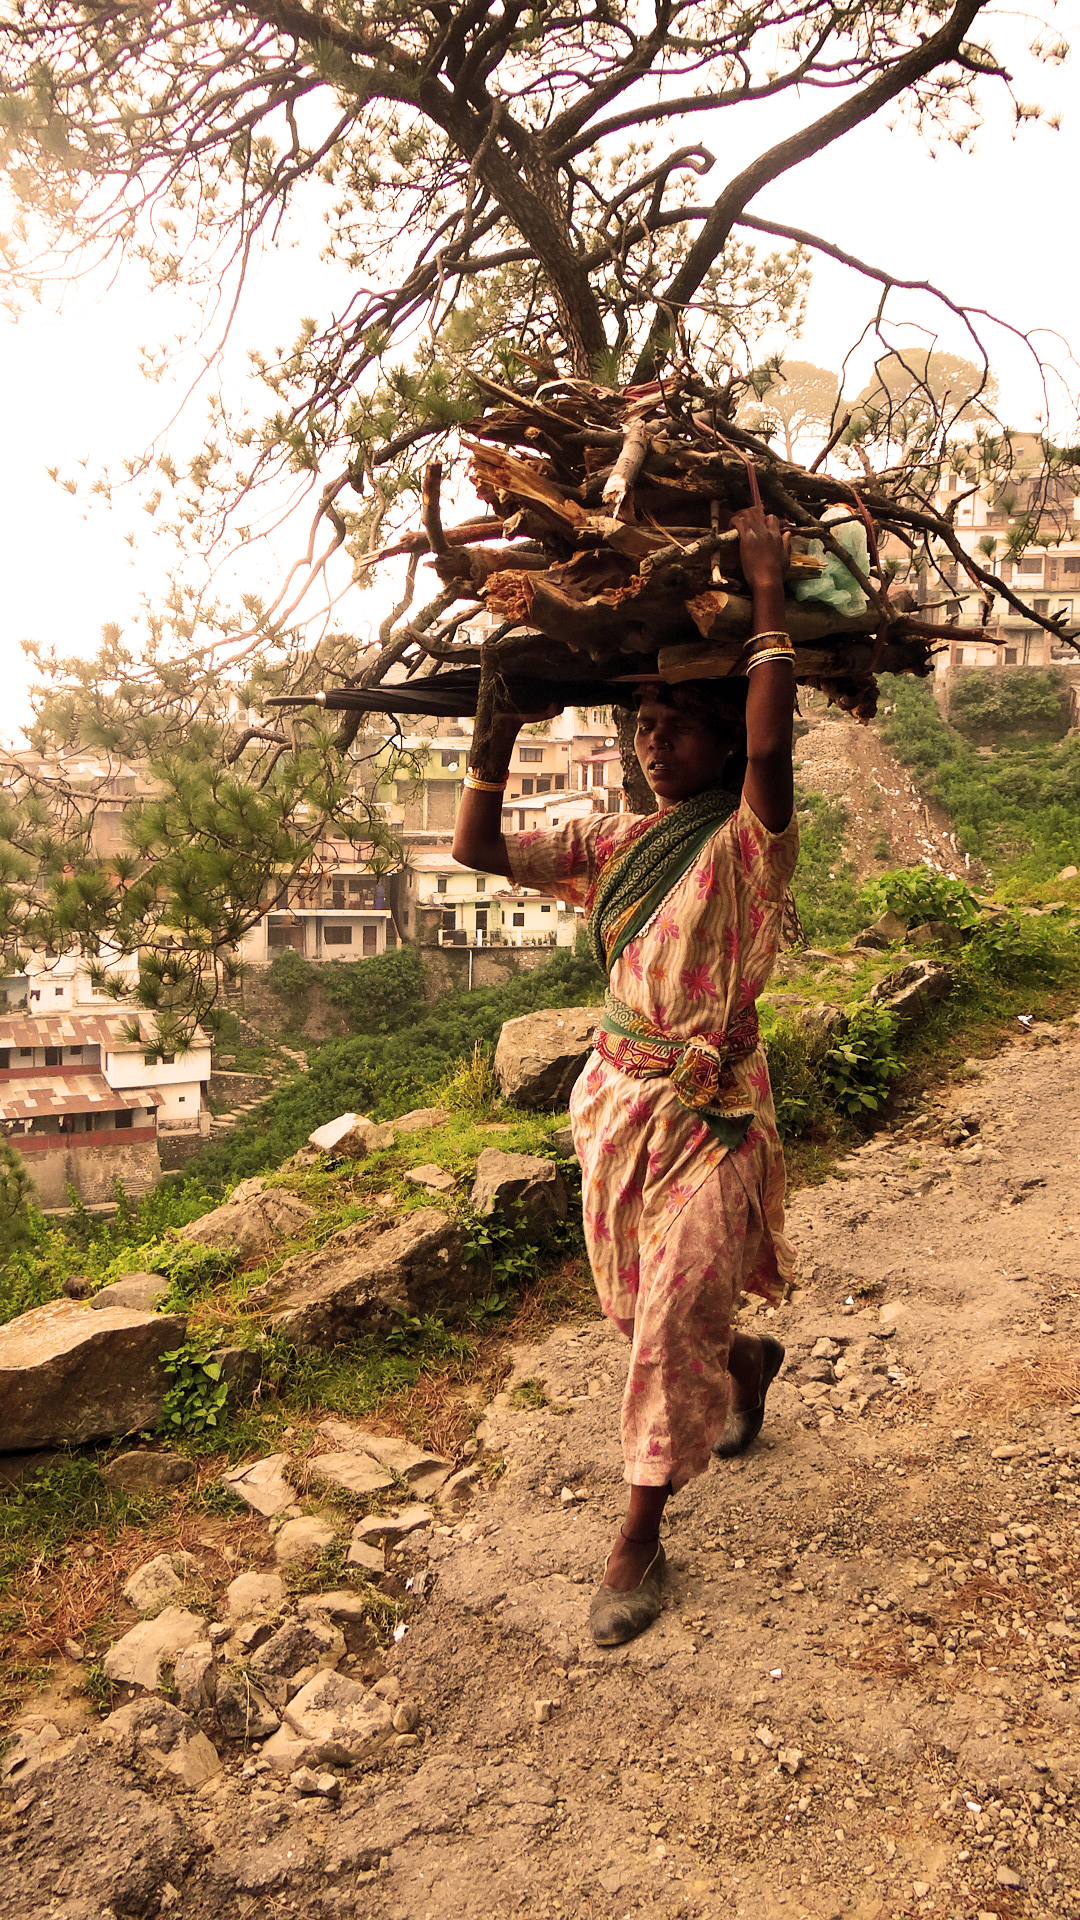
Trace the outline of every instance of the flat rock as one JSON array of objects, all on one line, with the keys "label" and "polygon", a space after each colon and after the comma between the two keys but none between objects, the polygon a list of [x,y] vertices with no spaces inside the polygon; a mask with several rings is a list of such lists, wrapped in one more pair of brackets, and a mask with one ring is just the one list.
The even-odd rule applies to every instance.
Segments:
[{"label": "flat rock", "polygon": [[229,1617],[236,1620],[274,1613],[284,1604],[286,1586],[277,1574],[251,1571],[237,1576],[226,1588],[225,1599]]},{"label": "flat rock", "polygon": [[416,1109],[396,1118],[389,1124],[395,1138],[420,1131],[433,1130],[446,1124],[449,1114],[447,1109],[440,1107],[426,1107],[420,1109]]},{"label": "flat rock", "polygon": [[371,1584],[377,1584],[384,1578],[386,1570],[384,1548],[353,1537],[346,1556],[346,1565],[362,1572]]},{"label": "flat rock", "polygon": [[222,1762],[213,1744],[185,1713],[160,1698],[136,1701],[115,1711],[103,1722],[102,1731],[106,1737],[115,1742],[129,1764],[137,1760],[189,1790],[197,1789],[220,1770]]},{"label": "flat rock", "polygon": [[300,1233],[315,1216],[315,1210],[285,1188],[266,1189],[261,1177],[239,1183],[229,1201],[179,1230],[181,1236],[198,1244],[233,1252],[239,1261],[267,1252],[277,1244]]},{"label": "flat rock", "polygon": [[195,1476],[196,1464],[184,1456],[170,1452],[137,1449],[116,1455],[101,1467],[101,1478],[110,1489],[134,1493],[158,1493],[183,1484]]},{"label": "flat rock", "polygon": [[297,1493],[284,1476],[284,1468],[289,1459],[287,1454],[282,1453],[264,1457],[222,1475],[222,1485],[265,1518],[271,1518],[295,1504]]},{"label": "flat rock", "polygon": [[273,1277],[248,1295],[247,1306],[267,1311],[269,1323],[297,1345],[325,1347],[346,1344],[363,1332],[384,1333],[399,1322],[401,1314],[440,1310],[470,1299],[480,1281],[464,1260],[464,1227],[440,1209],[422,1208],[398,1218],[381,1216],[342,1229],[317,1250],[286,1261]]},{"label": "flat rock", "polygon": [[314,1562],[332,1545],[335,1537],[335,1527],[317,1516],[303,1516],[286,1522],[275,1536],[274,1545],[275,1559],[282,1565],[298,1562]]},{"label": "flat rock", "polygon": [[89,1304],[96,1311],[111,1306],[119,1306],[143,1312],[151,1312],[161,1305],[168,1295],[170,1283],[164,1275],[139,1272],[132,1272],[121,1276],[114,1282],[98,1291],[90,1297]]},{"label": "flat rock", "polygon": [[181,1591],[183,1582],[176,1564],[177,1560],[184,1562],[191,1558],[186,1555],[171,1556],[163,1552],[134,1571],[122,1588],[123,1598],[139,1613],[147,1614]]},{"label": "flat rock", "polygon": [[367,1619],[369,1611],[369,1598],[354,1588],[331,1590],[303,1595],[298,1601],[298,1609],[301,1616],[319,1613],[343,1626],[355,1626]]},{"label": "flat rock", "polygon": [[405,1170],[404,1179],[436,1192],[451,1192],[457,1187],[455,1177],[445,1169],[433,1163],[425,1163],[416,1167]]},{"label": "flat rock", "polygon": [[353,1428],[340,1421],[328,1421],[321,1424],[319,1431],[333,1441],[341,1451],[361,1453],[381,1464],[387,1471],[430,1496],[441,1486],[451,1471],[450,1462],[429,1453],[398,1436],[381,1434],[362,1428]]},{"label": "flat rock", "polygon": [[392,1710],[389,1702],[373,1692],[337,1673],[325,1672],[318,1675],[301,1690],[285,1708],[284,1720],[294,1734],[305,1742],[309,1758],[320,1756],[313,1751],[327,1746],[342,1748],[356,1764],[373,1756],[393,1737]]},{"label": "flat rock", "polygon": [[150,1314],[115,1306],[95,1310],[70,1299],[57,1299],[0,1326],[0,1451],[25,1453],[35,1448],[98,1441],[157,1426],[170,1382],[160,1364],[160,1355],[183,1344],[186,1334],[185,1316]]},{"label": "flat rock", "polygon": [[504,1023],[495,1053],[494,1068],[502,1095],[513,1104],[526,1108],[556,1110],[567,1107],[571,1090],[591,1051],[593,1035],[603,1014],[602,1006],[573,1009],[546,1009]]},{"label": "flat rock", "polygon": [[151,1692],[157,1687],[162,1663],[172,1663],[180,1652],[204,1637],[206,1623],[203,1618],[183,1609],[167,1607],[153,1619],[140,1622],[111,1647],[104,1656],[103,1666],[106,1677],[116,1684],[135,1686]]},{"label": "flat rock", "polygon": [[309,1464],[309,1471],[314,1478],[323,1480],[359,1495],[385,1490],[394,1484],[394,1476],[377,1460],[366,1454],[357,1452],[331,1452],[314,1457]]},{"label": "flat rock", "polygon": [[63,1739],[59,1729],[53,1722],[43,1719],[40,1724],[16,1726],[6,1737],[3,1751],[0,1755],[0,1782],[16,1788],[32,1774],[41,1758]]},{"label": "flat rock", "polygon": [[432,1509],[425,1505],[414,1503],[399,1510],[396,1514],[367,1516],[358,1523],[353,1531],[353,1541],[365,1542],[370,1545],[382,1543],[395,1543],[413,1532],[431,1525],[434,1518]]}]

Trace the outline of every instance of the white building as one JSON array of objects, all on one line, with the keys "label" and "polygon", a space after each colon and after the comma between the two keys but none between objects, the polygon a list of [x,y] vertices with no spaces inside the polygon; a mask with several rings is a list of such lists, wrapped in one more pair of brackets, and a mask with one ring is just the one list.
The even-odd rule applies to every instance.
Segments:
[{"label": "white building", "polygon": [[476,872],[459,866],[446,847],[414,847],[405,881],[405,895],[420,942],[451,946],[572,946],[578,921],[574,911],[564,907],[552,897],[516,887],[504,877]]}]

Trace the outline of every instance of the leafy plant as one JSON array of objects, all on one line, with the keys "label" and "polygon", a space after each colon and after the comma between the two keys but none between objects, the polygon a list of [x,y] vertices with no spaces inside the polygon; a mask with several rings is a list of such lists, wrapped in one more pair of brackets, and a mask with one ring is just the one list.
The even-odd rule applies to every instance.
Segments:
[{"label": "leafy plant", "polygon": [[812,1048],[808,1034],[787,1015],[779,1015],[772,1024],[763,1027],[763,1038],[779,1132],[782,1141],[800,1135],[817,1119],[824,1118],[821,1112],[821,1083],[815,1068],[815,1052],[820,1056],[821,1047]]},{"label": "leafy plant", "polygon": [[486,1268],[491,1288],[490,1304],[481,1309],[489,1315],[502,1311],[508,1301],[507,1296],[535,1276],[539,1248],[524,1238],[521,1226],[497,1214],[487,1215],[473,1214],[468,1222],[464,1252],[467,1262]]},{"label": "leafy plant", "polygon": [[851,1118],[858,1119],[879,1108],[887,1098],[891,1084],[903,1070],[903,1063],[895,1051],[896,1020],[886,1009],[863,1004],[854,1011],[845,1034],[825,1051],[820,1068],[821,1081],[835,1105]]},{"label": "leafy plant", "polygon": [[921,866],[916,868],[894,869],[875,878],[864,887],[861,898],[868,912],[875,915],[889,909],[913,926],[931,920],[941,920],[959,928],[971,928],[979,923],[978,903],[963,882]]},{"label": "leafy plant", "polygon": [[162,1431],[199,1437],[217,1426],[228,1397],[228,1384],[222,1377],[222,1366],[197,1346],[186,1341],[181,1347],[162,1354],[161,1365],[174,1383],[165,1396],[160,1423]]}]

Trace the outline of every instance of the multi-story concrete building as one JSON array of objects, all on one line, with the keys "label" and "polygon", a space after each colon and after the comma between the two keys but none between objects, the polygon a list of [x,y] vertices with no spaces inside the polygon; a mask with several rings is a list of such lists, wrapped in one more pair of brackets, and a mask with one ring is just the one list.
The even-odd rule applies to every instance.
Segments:
[{"label": "multi-story concrete building", "polygon": [[[160,1178],[159,1142],[167,1136],[202,1140],[210,1132],[205,1097],[210,1074],[210,1041],[198,1028],[187,1052],[161,1056],[154,1048],[145,1014],[113,1002],[109,1011],[16,1010],[0,1016],[0,1125],[7,1140],[24,1156],[43,1206],[64,1206],[71,1187],[88,1203],[112,1200],[117,1182],[132,1196],[144,1192]],[[9,996],[19,977],[8,981]]]},{"label": "multi-story concrete building", "polygon": [[[1035,613],[1054,620],[1064,634],[1080,630],[1080,497],[1070,479],[1044,479],[1043,448],[1036,435],[1014,435],[1014,470],[1004,484],[979,484],[974,473],[948,473],[934,501],[938,512],[954,509],[954,527],[961,546],[981,565],[1031,603]],[[957,621],[956,638],[936,656],[936,674],[940,679],[959,667],[1050,667],[1056,660],[1075,661],[1076,655],[1052,634],[996,598],[988,613],[984,592],[944,550],[939,554],[940,578],[930,574],[922,583],[923,598],[935,618]]]}]

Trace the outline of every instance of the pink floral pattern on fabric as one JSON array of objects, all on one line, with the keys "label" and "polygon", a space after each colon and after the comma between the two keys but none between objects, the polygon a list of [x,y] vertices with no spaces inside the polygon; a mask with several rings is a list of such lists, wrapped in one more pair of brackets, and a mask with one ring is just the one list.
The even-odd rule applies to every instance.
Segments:
[{"label": "pink floral pattern on fabric", "polygon": [[[726,1369],[732,1299],[740,1288],[773,1299],[794,1265],[783,1231],[784,1173],[764,1053],[758,1048],[731,1064],[740,1100],[755,1116],[741,1147],[730,1153],[696,1115],[680,1105],[669,1078],[632,1079],[595,1054],[573,1089],[571,1115],[582,1172],[586,1237],[601,1306],[632,1345],[622,1424],[625,1477],[636,1484],[679,1488],[705,1469],[726,1417],[730,1382]],[[735,1025],[768,981],[777,949],[782,902],[797,858],[797,825],[772,836],[744,801],[612,967],[611,992],[675,1040]],[[514,879],[581,906],[605,851],[642,826],[637,816],[592,816],[547,834],[506,836]]]}]

